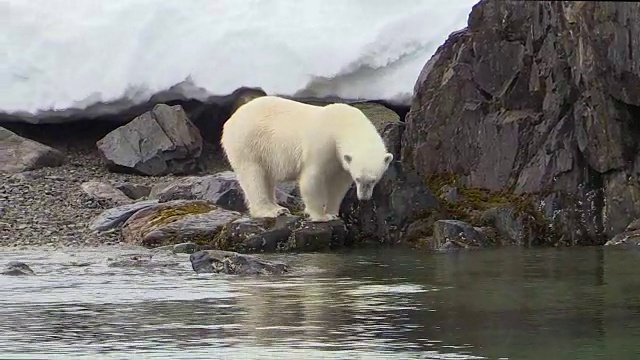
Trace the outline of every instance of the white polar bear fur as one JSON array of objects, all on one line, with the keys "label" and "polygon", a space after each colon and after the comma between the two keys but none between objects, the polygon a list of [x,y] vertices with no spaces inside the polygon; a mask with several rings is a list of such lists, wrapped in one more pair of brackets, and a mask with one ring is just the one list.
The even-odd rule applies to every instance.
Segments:
[{"label": "white polar bear fur", "polygon": [[376,128],[360,110],[350,105],[337,103],[324,106],[316,106],[274,96],[263,96],[252,100],[242,106],[228,119],[223,128],[221,144],[243,190],[246,204],[252,217],[273,217],[290,214],[289,210],[276,203],[275,187],[278,182],[298,180],[305,211],[311,221],[324,222],[337,219],[341,202],[354,181],[356,181],[358,199],[367,200],[371,198],[373,190],[393,159],[393,155],[388,153],[384,143]]}]

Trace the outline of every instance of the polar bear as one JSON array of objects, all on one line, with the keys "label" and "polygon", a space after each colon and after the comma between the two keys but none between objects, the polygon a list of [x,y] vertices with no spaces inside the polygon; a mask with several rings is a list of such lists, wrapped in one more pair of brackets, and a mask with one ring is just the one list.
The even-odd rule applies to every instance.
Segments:
[{"label": "polar bear", "polygon": [[305,207],[304,211],[311,222],[325,222],[338,219],[339,208],[346,193],[355,180],[358,200],[369,200],[375,187],[393,159],[374,125],[360,110],[347,104],[335,103],[320,107],[276,96],[263,96],[252,100],[238,108],[223,126],[221,145],[244,193],[247,206],[252,217],[274,217],[290,214],[289,210],[277,204],[275,198],[275,186],[280,182],[297,180]]}]

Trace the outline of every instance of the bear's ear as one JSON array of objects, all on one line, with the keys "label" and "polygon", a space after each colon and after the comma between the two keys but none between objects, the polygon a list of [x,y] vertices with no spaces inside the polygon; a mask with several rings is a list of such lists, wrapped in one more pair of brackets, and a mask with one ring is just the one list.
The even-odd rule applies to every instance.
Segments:
[{"label": "bear's ear", "polygon": [[346,154],[343,157],[345,162],[348,164],[350,164],[352,160],[352,157],[350,155]]},{"label": "bear's ear", "polygon": [[384,157],[384,161],[387,166],[390,164],[394,157],[393,154],[389,153],[386,153]]}]

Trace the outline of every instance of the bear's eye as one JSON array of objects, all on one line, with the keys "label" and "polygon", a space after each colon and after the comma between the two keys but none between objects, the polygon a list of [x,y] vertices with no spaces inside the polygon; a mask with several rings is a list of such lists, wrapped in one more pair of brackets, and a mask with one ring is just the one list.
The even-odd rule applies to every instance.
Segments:
[{"label": "bear's eye", "polygon": [[359,177],[355,179],[356,184],[357,183],[361,183],[362,181],[363,180]]}]

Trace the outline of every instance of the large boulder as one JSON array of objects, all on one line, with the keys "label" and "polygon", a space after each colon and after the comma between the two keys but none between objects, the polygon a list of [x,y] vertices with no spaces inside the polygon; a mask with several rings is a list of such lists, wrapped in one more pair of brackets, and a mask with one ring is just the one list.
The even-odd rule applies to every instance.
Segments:
[{"label": "large boulder", "polygon": [[510,193],[529,199],[541,218],[552,227],[543,239],[552,244],[602,244],[609,238],[621,232],[630,221],[640,216],[640,125],[640,52],[635,51],[640,43],[640,2],[526,2],[481,0],[472,10],[467,28],[452,34],[425,65],[415,85],[413,102],[402,138],[402,160],[422,178],[447,177],[468,188],[480,188],[499,193]]},{"label": "large boulder", "polygon": [[197,168],[197,160],[201,154],[203,143],[199,130],[191,123],[181,106],[169,106],[165,104],[158,104],[151,110],[137,117],[127,124],[122,126],[111,132],[97,142],[99,153],[109,169],[113,171],[128,171],[148,175],[187,174],[195,172]]},{"label": "large boulder", "polygon": [[53,167],[62,165],[64,161],[64,155],[59,151],[46,145],[37,142],[17,135],[17,134],[0,126],[0,172],[11,173],[16,173],[33,170],[45,167]]}]

